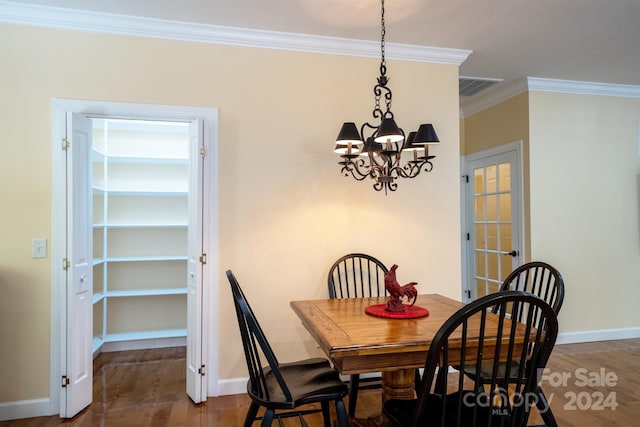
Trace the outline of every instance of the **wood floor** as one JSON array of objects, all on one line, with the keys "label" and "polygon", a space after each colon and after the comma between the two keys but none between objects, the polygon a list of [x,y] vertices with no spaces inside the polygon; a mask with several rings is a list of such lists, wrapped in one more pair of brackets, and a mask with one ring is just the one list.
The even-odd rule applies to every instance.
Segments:
[{"label": "wood floor", "polygon": [[[64,425],[70,427],[117,427],[210,426],[228,427],[241,426],[249,400],[245,395],[238,395],[210,398],[204,404],[194,405],[185,394],[185,347],[125,352],[103,353],[95,359],[93,404],[72,420],[62,420],[56,416],[0,422],[0,427],[47,427]],[[621,426],[630,427],[640,425],[640,338],[593,343],[557,345],[548,365],[549,371],[543,379],[542,384],[560,427],[585,426]],[[360,392],[357,417],[364,417],[380,410],[380,391],[373,390]],[[322,426],[321,416],[313,415],[306,418],[309,426]],[[541,424],[539,415],[533,414],[530,425]],[[285,426],[300,426],[299,421],[288,419]]]}]

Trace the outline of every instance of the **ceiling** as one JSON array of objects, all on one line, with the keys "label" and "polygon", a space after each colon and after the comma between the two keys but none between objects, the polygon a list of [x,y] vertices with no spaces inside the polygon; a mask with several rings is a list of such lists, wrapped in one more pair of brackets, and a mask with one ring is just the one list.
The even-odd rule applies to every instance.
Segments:
[{"label": "ceiling", "polygon": [[[460,67],[460,75],[503,80],[474,96],[461,96],[461,107],[498,88],[531,77],[589,82],[640,85],[640,0],[385,0],[386,42],[473,51]],[[380,0],[68,0],[13,0],[18,2],[214,25],[375,41],[380,39]]]}]

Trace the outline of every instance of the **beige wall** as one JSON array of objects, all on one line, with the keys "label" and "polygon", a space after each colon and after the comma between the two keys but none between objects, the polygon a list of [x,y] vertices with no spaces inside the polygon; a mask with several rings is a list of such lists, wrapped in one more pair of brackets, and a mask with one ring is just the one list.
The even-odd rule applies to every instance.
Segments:
[{"label": "beige wall", "polygon": [[463,142],[461,150],[463,155],[468,155],[516,141],[522,140],[523,209],[524,225],[524,249],[527,260],[531,260],[530,235],[531,231],[530,224],[529,185],[529,96],[528,92],[513,97],[505,101],[463,119]]},{"label": "beige wall", "polygon": [[531,92],[530,96],[531,244],[532,258],[553,260],[563,273],[567,287],[566,301],[560,316],[562,331],[584,331],[636,327],[640,326],[640,312],[637,307],[640,296],[640,157],[638,151],[638,127],[640,123],[640,99],[612,97]]},{"label": "beige wall", "polygon": [[397,192],[386,197],[366,184],[342,177],[331,149],[341,123],[349,119],[359,122],[369,120],[373,104],[372,88],[378,71],[378,60],[130,37],[0,24],[0,70],[3,149],[0,158],[0,180],[2,191],[0,263],[0,375],[0,403],[48,397],[49,392],[51,265],[59,260],[35,260],[29,255],[32,237],[51,238],[51,188],[52,147],[51,99],[57,98],[211,107],[219,108],[220,255],[219,328],[220,343],[219,373],[221,380],[245,375],[240,341],[224,271],[233,268],[278,353],[286,360],[317,353],[316,347],[289,307],[289,300],[326,296],[326,270],[339,255],[356,250],[372,253],[388,264],[399,263],[399,281],[418,281],[421,293],[442,293],[459,299],[461,286],[459,220],[459,127],[456,66],[391,61],[387,64],[397,121],[408,130],[423,121],[433,122],[442,143],[431,151],[437,156],[433,173],[401,183]]}]

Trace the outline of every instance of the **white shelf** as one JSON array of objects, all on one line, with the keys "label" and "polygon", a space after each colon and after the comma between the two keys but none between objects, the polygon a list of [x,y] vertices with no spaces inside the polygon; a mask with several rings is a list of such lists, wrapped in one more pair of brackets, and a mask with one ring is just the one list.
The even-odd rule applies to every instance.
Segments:
[{"label": "white shelf", "polygon": [[123,333],[107,334],[105,337],[104,342],[115,342],[139,340],[169,338],[186,337],[187,333],[186,329],[167,329],[163,330],[146,331]]},{"label": "white shelf", "polygon": [[179,158],[157,157],[148,156],[144,157],[134,156],[109,156],[108,159],[109,163],[128,164],[142,164],[147,165],[149,164],[186,165],[188,164],[188,158]]},{"label": "white shelf", "polygon": [[126,190],[120,189],[118,190],[105,190],[108,192],[108,196],[120,196],[151,197],[156,197],[160,196],[167,197],[188,197],[188,191],[162,191],[140,190]]},{"label": "white shelf", "polygon": [[104,294],[102,293],[93,293],[93,304],[95,304],[103,300],[104,298]]},{"label": "white shelf", "polygon": [[131,224],[116,224],[94,225],[94,228],[101,228],[106,227],[112,229],[116,228],[121,229],[129,228],[134,229],[164,229],[187,228],[189,224],[154,224],[150,223],[142,224]]},{"label": "white shelf", "polygon": [[147,262],[170,261],[187,261],[189,257],[185,256],[149,256],[147,257],[108,257],[104,260],[107,262]]},{"label": "white shelf", "polygon": [[185,287],[183,288],[153,289],[149,289],[137,290],[133,289],[129,290],[108,291],[106,295],[107,298],[128,297],[136,297],[155,296],[178,295],[187,295],[187,288]]}]

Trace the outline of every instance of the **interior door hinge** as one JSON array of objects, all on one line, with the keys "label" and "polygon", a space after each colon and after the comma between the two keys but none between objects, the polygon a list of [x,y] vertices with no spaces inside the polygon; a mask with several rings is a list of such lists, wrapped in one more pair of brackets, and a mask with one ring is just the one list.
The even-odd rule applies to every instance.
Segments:
[{"label": "interior door hinge", "polygon": [[466,289],[465,292],[466,295],[469,300],[471,297],[471,291],[470,289]]},{"label": "interior door hinge", "polygon": [[200,365],[202,366],[198,369],[198,373],[202,376],[205,376],[205,365]]},{"label": "interior door hinge", "polygon": [[70,147],[70,143],[68,139],[65,136],[62,140],[62,148],[65,152]]},{"label": "interior door hinge", "polygon": [[202,264],[206,264],[207,262],[207,254],[205,253],[203,254],[199,257],[199,260]]},{"label": "interior door hinge", "polygon": [[466,240],[469,241],[470,239],[470,233],[466,233]]},{"label": "interior door hinge", "polygon": [[62,378],[62,385],[61,383],[62,388],[66,388],[69,384],[70,383],[69,378],[65,375],[63,375]]},{"label": "interior door hinge", "polygon": [[71,265],[68,259],[67,258],[63,258],[63,270],[65,270],[65,271],[69,269]]},{"label": "interior door hinge", "polygon": [[465,183],[469,183],[469,175],[463,175],[462,177],[464,178],[465,182]]},{"label": "interior door hinge", "polygon": [[206,153],[206,148],[205,146],[201,146],[200,149],[200,153],[201,157],[206,157],[207,151]]}]

